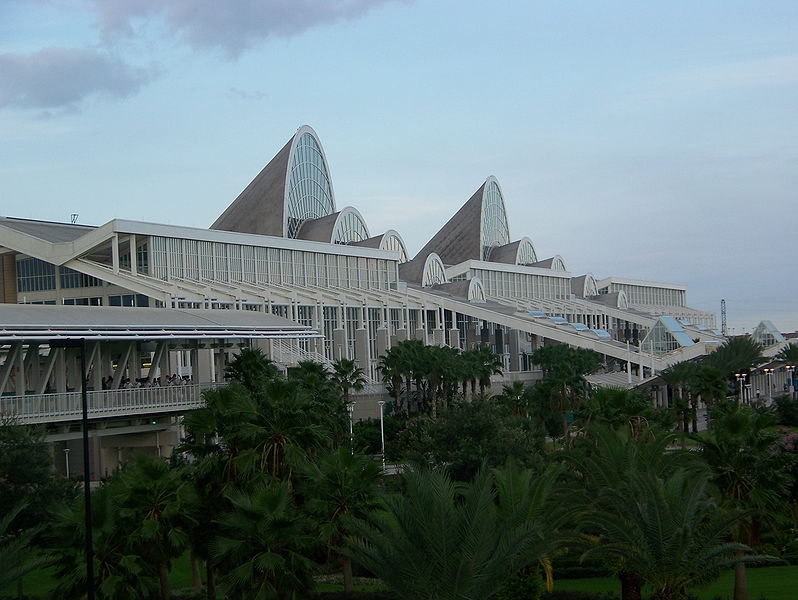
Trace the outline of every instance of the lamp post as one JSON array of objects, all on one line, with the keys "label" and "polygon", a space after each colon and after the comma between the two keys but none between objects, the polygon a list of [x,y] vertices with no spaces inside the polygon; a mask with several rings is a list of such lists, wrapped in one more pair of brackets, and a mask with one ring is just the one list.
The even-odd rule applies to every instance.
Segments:
[{"label": "lamp post", "polygon": [[350,401],[347,405],[347,409],[349,417],[349,425],[350,447],[351,453],[354,454],[354,446],[353,423],[353,414],[355,403]]},{"label": "lamp post", "polygon": [[63,450],[65,458],[65,476],[67,479],[70,477],[69,462],[69,456],[70,450],[67,446]]},{"label": "lamp post", "polygon": [[789,380],[789,393],[790,399],[793,399],[795,391],[795,383],[794,379],[795,365],[788,364],[784,366],[790,375]]},{"label": "lamp post", "polygon": [[86,338],[73,339],[57,339],[48,341],[50,348],[80,348],[80,371],[81,387],[83,451],[84,487],[85,550],[86,556],[86,600],[94,600],[95,596],[93,565],[93,540],[91,494],[90,483],[91,479],[90,470],[89,440],[88,431],[88,403],[87,392],[88,376],[86,366]]},{"label": "lamp post", "polygon": [[740,392],[740,404],[745,404],[744,389],[744,384],[746,377],[746,373],[735,373],[735,376],[739,384]]},{"label": "lamp post", "polygon": [[763,371],[767,376],[768,396],[769,403],[772,402],[772,375],[775,369],[771,368],[764,368]]},{"label": "lamp post", "polygon": [[379,400],[378,403],[380,410],[380,422],[381,444],[381,449],[382,465],[383,473],[385,470],[385,447],[384,424],[384,410],[385,400]]}]

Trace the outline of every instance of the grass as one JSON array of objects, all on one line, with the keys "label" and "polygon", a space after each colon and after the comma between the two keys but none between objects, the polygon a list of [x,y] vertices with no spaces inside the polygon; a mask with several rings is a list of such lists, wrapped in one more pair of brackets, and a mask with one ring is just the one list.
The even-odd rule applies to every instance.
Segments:
[{"label": "grass", "polygon": [[[748,569],[749,600],[796,600],[798,587],[798,566],[777,566],[752,569]],[[620,596],[620,586],[616,578],[599,578],[567,579],[555,580],[555,589],[596,592],[609,592]],[[719,579],[702,587],[687,590],[702,600],[731,600],[733,587],[733,571],[728,571],[723,573]],[[25,578],[23,587],[26,595],[33,598],[48,598],[55,586],[52,568],[35,572]],[[173,562],[173,567],[170,573],[170,582],[173,590],[191,588],[193,584],[190,559],[190,554],[186,553]],[[318,591],[342,591],[343,587],[340,576],[327,576],[319,578]],[[377,579],[355,578],[356,589],[360,591],[377,591],[386,589]],[[12,589],[2,590],[0,594],[12,596],[16,593],[16,585]]]},{"label": "grass", "polygon": [[[774,566],[747,570],[749,594],[750,600],[795,600],[798,595],[798,566]],[[617,579],[611,578],[586,578],[582,579],[555,580],[555,589],[580,591],[603,592],[610,592],[620,596],[620,585]],[[731,600],[733,595],[733,571],[726,571],[716,581],[701,587],[693,588],[687,591],[697,596],[701,600]]]}]

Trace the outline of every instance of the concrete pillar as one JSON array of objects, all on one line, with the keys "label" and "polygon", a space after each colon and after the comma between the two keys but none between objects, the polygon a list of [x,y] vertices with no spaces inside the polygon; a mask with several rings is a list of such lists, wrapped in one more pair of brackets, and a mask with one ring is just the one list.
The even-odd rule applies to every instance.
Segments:
[{"label": "concrete pillar", "polygon": [[511,329],[506,334],[509,347],[509,363],[510,371],[516,372],[520,370],[520,340],[519,331],[516,329]]},{"label": "concrete pillar", "polygon": [[364,327],[355,330],[355,362],[366,374],[370,374],[370,352],[368,330]]},{"label": "concrete pillar", "polygon": [[28,349],[25,360],[26,378],[26,385],[29,390],[33,390],[35,392],[39,387],[41,372],[41,368],[39,352],[39,344],[31,343]]},{"label": "concrete pillar", "polygon": [[346,330],[343,328],[337,328],[333,330],[333,355],[336,361],[337,360],[348,357],[348,351],[346,335]]},{"label": "concrete pillar", "polygon": [[118,274],[119,270],[119,239],[118,234],[113,234],[111,240],[112,266],[113,272]]},{"label": "concrete pillar", "polygon": [[460,340],[459,329],[455,327],[448,330],[448,345],[453,348],[460,349]]},{"label": "concrete pillar", "polygon": [[422,328],[423,327],[418,327],[414,333],[413,338],[422,341],[426,346],[428,342],[427,339],[427,334],[426,329]]},{"label": "concrete pillar", "polygon": [[476,328],[474,323],[468,323],[466,331],[466,346],[465,350],[473,349],[478,343],[480,339],[479,334]]},{"label": "concrete pillar", "polygon": [[219,382],[224,381],[224,374],[226,363],[226,353],[225,349],[221,348],[213,351],[214,356],[214,360],[215,374],[214,381]]},{"label": "concrete pillar", "polygon": [[54,370],[55,376],[55,390],[59,393],[65,393],[67,390],[67,371],[66,354],[64,348],[60,348],[58,349],[51,349],[51,352],[56,352],[57,354],[55,360]]},{"label": "concrete pillar", "polygon": [[131,274],[135,275],[138,273],[137,250],[137,242],[135,234],[131,234],[129,239],[130,255],[130,266]]},{"label": "concrete pillar", "polygon": [[401,342],[408,340],[408,331],[404,328],[400,328],[396,330],[396,334],[392,338],[391,346],[394,346]]},{"label": "concrete pillar", "polygon": [[383,327],[379,327],[376,331],[376,346],[377,358],[385,355],[390,347],[390,338],[389,333],[387,328]]},{"label": "concrete pillar", "polygon": [[213,350],[206,348],[200,348],[195,351],[197,356],[194,365],[193,379],[195,383],[214,382],[215,372],[213,358]]},{"label": "concrete pillar", "polygon": [[441,346],[445,345],[445,330],[441,328],[435,328],[432,332],[432,343],[437,346]]},{"label": "concrete pillar", "polygon": [[15,368],[16,373],[15,384],[15,395],[24,395],[26,391],[27,385],[25,371],[25,364],[26,352],[21,351],[18,353]]}]

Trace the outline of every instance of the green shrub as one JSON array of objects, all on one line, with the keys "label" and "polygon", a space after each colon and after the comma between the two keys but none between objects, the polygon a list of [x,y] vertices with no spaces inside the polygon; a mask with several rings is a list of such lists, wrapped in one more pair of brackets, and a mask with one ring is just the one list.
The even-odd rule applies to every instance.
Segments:
[{"label": "green shrub", "polygon": [[508,580],[500,589],[496,595],[496,600],[539,600],[544,587],[540,572],[537,569],[520,572]]}]

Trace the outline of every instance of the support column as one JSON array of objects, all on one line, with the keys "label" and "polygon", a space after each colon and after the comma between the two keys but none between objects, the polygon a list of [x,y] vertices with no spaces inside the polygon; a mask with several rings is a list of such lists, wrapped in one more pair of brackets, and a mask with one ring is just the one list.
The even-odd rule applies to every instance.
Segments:
[{"label": "support column", "polygon": [[368,331],[365,327],[355,329],[355,361],[358,367],[360,367],[370,378],[370,353]]},{"label": "support column", "polygon": [[337,328],[333,330],[333,356],[336,361],[344,358],[347,358],[348,352],[346,336],[346,330],[342,328]]},{"label": "support column", "polygon": [[131,234],[129,239],[130,255],[130,266],[131,274],[136,275],[138,271],[137,258],[137,248],[136,235]]},{"label": "support column", "polygon": [[455,327],[448,330],[448,345],[453,348],[457,349],[461,349],[460,346],[460,333],[458,328]]},{"label": "support column", "polygon": [[507,333],[507,339],[509,347],[509,367],[511,372],[517,372],[521,370],[520,359],[520,335],[518,329],[510,329]]},{"label": "support column", "polygon": [[118,273],[119,271],[120,256],[119,251],[119,238],[118,234],[113,234],[111,240],[112,267],[114,273]]},{"label": "support column", "polygon": [[390,338],[389,333],[387,328],[383,327],[379,327],[376,331],[376,346],[377,358],[385,355],[390,347]]}]

